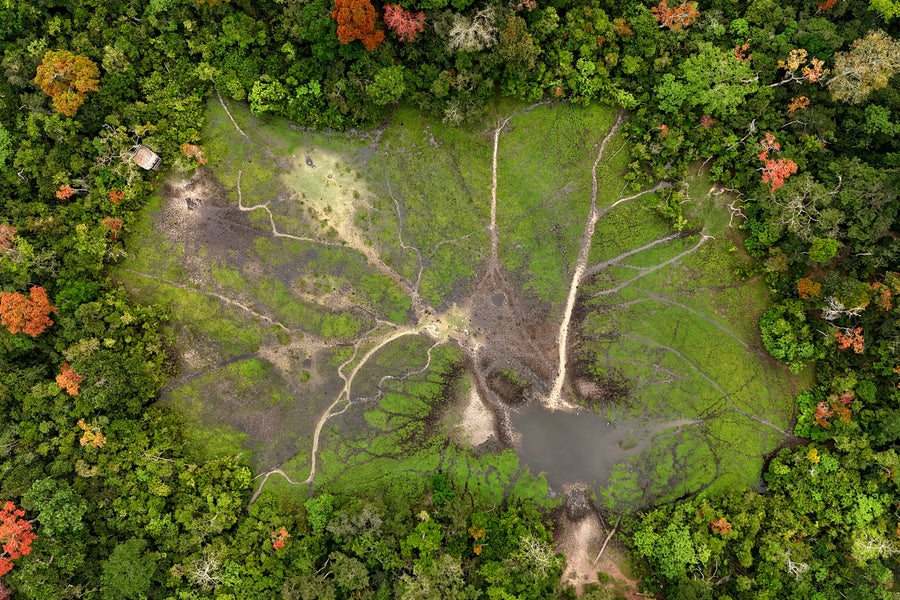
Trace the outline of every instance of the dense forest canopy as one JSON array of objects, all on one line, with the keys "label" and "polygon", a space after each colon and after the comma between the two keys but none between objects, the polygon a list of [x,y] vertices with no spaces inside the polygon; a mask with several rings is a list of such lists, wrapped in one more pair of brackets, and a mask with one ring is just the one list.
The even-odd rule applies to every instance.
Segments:
[{"label": "dense forest canopy", "polygon": [[[130,161],[132,149],[141,143],[164,157],[166,168],[185,171],[203,165],[203,104],[211,95],[248,103],[255,115],[281,115],[304,127],[342,130],[376,125],[402,102],[464,127],[481,116],[496,95],[627,108],[631,181],[678,180],[700,163],[732,198],[731,207],[759,275],[770,287],[773,303],[758,325],[770,356],[798,371],[814,364],[817,383],[797,400],[796,444],[771,458],[762,488],[688,499],[626,519],[626,535],[649,591],[670,598],[890,598],[896,595],[900,533],[897,442],[900,437],[900,257],[900,4],[891,0],[775,0],[675,2],[403,0],[394,5],[362,0],[7,0],[0,4],[0,319],[0,598],[567,598],[559,580],[562,559],[553,552],[547,515],[528,503],[481,504],[434,472],[425,497],[352,498],[321,494],[310,500],[262,497],[247,509],[253,474],[242,457],[200,457],[183,444],[180,417],[151,404],[173,370],[161,325],[168,317],[159,307],[138,305],[107,278],[103,267],[120,259],[130,226],[159,180]],[[662,209],[675,227],[686,228],[678,185],[671,186]]]}]

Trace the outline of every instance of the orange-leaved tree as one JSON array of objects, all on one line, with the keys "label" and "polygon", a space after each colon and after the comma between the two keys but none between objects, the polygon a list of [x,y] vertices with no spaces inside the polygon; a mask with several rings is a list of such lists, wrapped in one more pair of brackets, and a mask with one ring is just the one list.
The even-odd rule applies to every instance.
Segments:
[{"label": "orange-leaved tree", "polygon": [[360,40],[369,52],[378,46],[384,40],[384,32],[375,28],[377,14],[370,0],[335,0],[336,9],[331,12],[331,16],[338,22],[337,32],[339,41],[343,44],[348,44],[356,40]]},{"label": "orange-leaved tree", "polygon": [[30,289],[29,298],[18,292],[0,292],[0,321],[12,334],[25,333],[33,337],[37,336],[53,324],[49,316],[57,310],[55,306],[50,303],[45,289],[40,286],[35,286]]},{"label": "orange-leaved tree", "polygon": [[730,532],[732,528],[732,524],[728,520],[723,517],[710,521],[711,530],[714,532],[724,536]]},{"label": "orange-leaved tree", "polygon": [[13,567],[13,561],[30,553],[32,549],[32,543],[36,536],[33,532],[32,525],[28,520],[24,519],[25,512],[17,508],[12,502],[7,501],[0,508],[0,576],[6,575]]},{"label": "orange-leaved tree", "polygon": [[43,61],[37,68],[37,74],[34,81],[43,91],[51,97],[54,108],[60,113],[66,116],[72,116],[84,102],[87,97],[87,92],[98,90],[99,70],[96,64],[87,57],[78,56],[66,50],[46,51]]},{"label": "orange-leaved tree", "polygon": [[797,286],[799,296],[804,300],[812,298],[816,298],[820,296],[822,287],[821,283],[815,281],[808,277],[804,277],[798,281]]},{"label": "orange-leaved tree", "polygon": [[852,348],[853,352],[857,354],[863,354],[865,343],[862,327],[857,327],[852,329],[848,328],[844,331],[838,330],[835,334],[838,348],[841,350]]},{"label": "orange-leaved tree", "polygon": [[660,24],[660,28],[668,28],[674,31],[680,30],[690,25],[700,14],[697,8],[697,2],[687,2],[675,7],[669,7],[666,0],[661,0],[658,6],[650,9],[656,19]]},{"label": "orange-leaved tree", "polygon": [[79,375],[70,367],[68,363],[64,363],[60,374],[56,376],[56,382],[61,389],[65,389],[68,394],[72,396],[77,396],[79,393],[79,388],[80,384],[83,380],[83,377]]},{"label": "orange-leaved tree", "polygon": [[122,229],[123,225],[123,220],[109,216],[103,218],[101,222],[104,227],[110,231],[111,235],[111,239],[116,240],[118,237],[118,232]]},{"label": "orange-leaved tree", "polygon": [[196,159],[199,166],[205,164],[209,161],[202,155],[205,149],[202,145],[187,144],[186,142],[181,145],[182,152],[187,156]]},{"label": "orange-leaved tree", "polygon": [[78,420],[77,425],[83,432],[80,442],[80,446],[90,446],[96,448],[102,448],[106,442],[106,437],[101,433],[100,428],[85,422],[83,418]]},{"label": "orange-leaved tree", "polygon": [[770,160],[766,161],[762,170],[762,182],[770,185],[772,192],[783,186],[786,179],[797,172],[798,167],[792,160],[780,158],[776,160]]},{"label": "orange-leaved tree", "polygon": [[272,544],[273,549],[278,550],[282,548],[286,545],[286,540],[291,537],[289,533],[286,528],[282,526],[279,530],[274,531],[269,534],[273,541]]},{"label": "orange-leaved tree", "polygon": [[122,200],[124,199],[125,195],[123,191],[115,189],[113,189],[108,191],[109,201],[115,205],[119,205]]}]

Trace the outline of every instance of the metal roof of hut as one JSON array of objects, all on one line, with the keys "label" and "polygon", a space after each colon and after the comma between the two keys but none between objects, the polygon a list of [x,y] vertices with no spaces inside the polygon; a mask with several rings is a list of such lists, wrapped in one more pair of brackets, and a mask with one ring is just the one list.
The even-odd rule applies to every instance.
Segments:
[{"label": "metal roof of hut", "polygon": [[147,147],[142,145],[137,145],[132,151],[132,158],[136,164],[145,169],[150,170],[158,170],[161,164],[161,159],[157,154]]}]

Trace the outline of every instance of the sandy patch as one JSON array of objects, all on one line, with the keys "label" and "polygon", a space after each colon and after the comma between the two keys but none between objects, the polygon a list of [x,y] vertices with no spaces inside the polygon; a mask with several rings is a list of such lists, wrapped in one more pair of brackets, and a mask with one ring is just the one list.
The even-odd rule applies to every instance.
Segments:
[{"label": "sandy patch", "polygon": [[494,435],[495,427],[494,417],[491,411],[487,409],[477,391],[476,387],[472,384],[458,429],[463,440],[473,446],[477,446],[485,442]]},{"label": "sandy patch", "polygon": [[628,600],[637,600],[643,598],[637,591],[637,582],[627,577],[619,565],[625,558],[622,552],[612,547],[612,542],[608,545],[600,559],[594,564],[595,559],[608,534],[595,511],[590,512],[575,522],[563,513],[559,518],[555,535],[557,548],[566,558],[566,568],[562,576],[563,583],[574,587],[579,597],[583,592],[586,584],[599,584],[598,572],[603,572],[611,578],[610,582],[602,585],[617,592]]},{"label": "sandy patch", "polygon": [[315,356],[327,346],[322,341],[308,335],[298,339],[294,339],[290,344],[280,344],[274,343],[261,346],[257,353],[259,357],[266,360],[276,367],[286,381],[295,381],[305,370],[312,375],[312,366],[315,362]]},{"label": "sandy patch", "polygon": [[364,182],[346,166],[341,164],[339,156],[322,150],[317,150],[308,156],[315,162],[313,168],[301,158],[296,157],[291,173],[284,178],[289,187],[305,195],[305,203],[326,228],[331,227],[344,243],[363,254],[373,263],[380,261],[371,244],[356,224],[356,211],[369,209]]},{"label": "sandy patch", "polygon": [[557,550],[566,557],[566,568],[562,577],[564,583],[574,586],[579,596],[583,591],[584,585],[591,583],[598,584],[597,570],[591,564],[605,537],[599,517],[592,512],[574,523],[568,516],[562,516],[557,537]]}]

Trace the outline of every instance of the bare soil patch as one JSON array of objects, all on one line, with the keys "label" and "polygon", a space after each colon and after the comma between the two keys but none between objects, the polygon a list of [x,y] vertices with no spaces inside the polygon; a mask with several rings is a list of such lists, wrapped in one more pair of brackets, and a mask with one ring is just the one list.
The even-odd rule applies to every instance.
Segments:
[{"label": "bare soil patch", "polygon": [[[638,593],[637,581],[625,573],[624,565],[626,560],[622,549],[608,544],[599,560],[595,560],[609,532],[596,511],[591,510],[579,518],[573,519],[564,509],[557,514],[554,536],[557,550],[566,557],[566,568],[562,576],[563,583],[574,587],[577,595],[581,595],[587,585],[598,585],[611,590],[628,600],[638,600],[644,597]],[[604,573],[604,584],[600,580],[599,573]]]},{"label": "bare soil patch", "polygon": [[[449,424],[455,422],[454,434],[459,441],[466,445],[476,447],[496,438],[496,418],[493,412],[485,404],[479,395],[475,386],[471,384],[468,394],[464,395],[458,400],[459,404],[455,409],[451,409],[446,418]],[[457,416],[461,409],[461,415]]]}]

